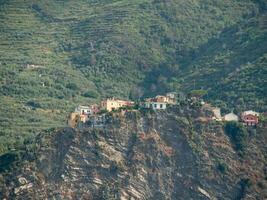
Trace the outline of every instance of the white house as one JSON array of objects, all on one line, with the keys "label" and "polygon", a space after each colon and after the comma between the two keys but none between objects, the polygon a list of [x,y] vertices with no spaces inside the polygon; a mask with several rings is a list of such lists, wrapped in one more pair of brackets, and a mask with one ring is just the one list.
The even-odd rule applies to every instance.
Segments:
[{"label": "white house", "polygon": [[145,108],[150,108],[154,110],[165,110],[167,106],[167,103],[163,102],[145,102],[144,105]]},{"label": "white house", "polygon": [[91,114],[92,111],[90,107],[88,106],[83,106],[79,105],[75,110],[75,113],[79,113],[81,115],[87,115]]},{"label": "white house", "polygon": [[157,95],[156,97],[152,98],[147,98],[143,104],[142,102],[142,106],[146,108],[150,108],[154,110],[165,110],[167,107],[167,105],[175,105],[176,102],[175,93],[167,93],[166,96],[162,95]]},{"label": "white house", "polygon": [[223,118],[224,121],[238,121],[239,119],[237,115],[236,115],[232,112],[233,113],[226,114]]}]

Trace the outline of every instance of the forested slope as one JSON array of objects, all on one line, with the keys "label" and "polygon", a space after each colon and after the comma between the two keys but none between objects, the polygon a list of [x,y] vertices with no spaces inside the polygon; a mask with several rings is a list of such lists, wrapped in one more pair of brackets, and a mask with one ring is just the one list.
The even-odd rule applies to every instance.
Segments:
[{"label": "forested slope", "polygon": [[[212,39],[206,44],[199,48],[197,55],[192,60],[185,64],[183,69],[185,80],[183,86],[187,88],[201,87],[207,89],[209,94],[209,98],[213,100],[221,100],[227,103],[229,107],[234,108],[238,105],[239,109],[243,108],[257,109],[262,111],[266,110],[267,82],[267,26],[267,15],[264,14],[259,16],[249,18],[244,22],[239,23],[231,27],[227,28],[216,38]],[[195,81],[193,85],[191,80]]]},{"label": "forested slope", "polygon": [[[91,102],[98,100],[102,97],[113,96],[128,98],[130,94],[135,93],[137,87],[141,94],[150,95],[170,91],[188,91],[192,89],[203,89],[208,90],[210,100],[223,100],[226,108],[237,101],[244,102],[242,107],[251,107],[246,104],[248,91],[253,102],[256,98],[259,106],[266,106],[265,92],[266,62],[266,6],[265,1],[246,0],[242,1],[234,0],[171,0],[167,1],[147,0],[128,1],[124,0],[108,0],[46,1],[42,0],[36,1],[0,0],[0,115],[0,140],[5,146],[0,152],[5,150],[9,144],[24,138],[31,133],[35,133],[40,130],[64,125],[68,114],[77,104]],[[252,78],[254,83],[247,84]],[[241,73],[235,74],[238,69]]]}]

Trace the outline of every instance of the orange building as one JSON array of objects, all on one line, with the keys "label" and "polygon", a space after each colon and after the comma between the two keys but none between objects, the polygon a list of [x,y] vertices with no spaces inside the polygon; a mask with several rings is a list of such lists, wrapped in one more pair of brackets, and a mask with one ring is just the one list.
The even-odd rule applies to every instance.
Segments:
[{"label": "orange building", "polygon": [[102,109],[106,110],[110,112],[111,111],[116,110],[123,107],[130,106],[134,106],[134,102],[130,101],[123,100],[112,98],[108,98],[108,99],[101,101],[101,109]]},{"label": "orange building", "polygon": [[157,95],[157,96],[153,98],[149,98],[145,99],[145,102],[141,105],[144,106],[146,108],[151,108],[155,110],[165,110],[167,107],[167,105],[174,105],[176,102],[175,95],[173,93],[169,93],[165,95],[167,96],[161,95]]},{"label": "orange building", "polygon": [[259,113],[251,110],[250,111],[246,111],[242,113],[241,118],[245,125],[250,126],[254,126],[258,124],[259,122]]},{"label": "orange building", "polygon": [[175,104],[176,102],[175,95],[172,93],[167,93],[166,96],[162,95],[157,95],[154,99],[153,97],[154,102],[158,102],[170,104]]}]

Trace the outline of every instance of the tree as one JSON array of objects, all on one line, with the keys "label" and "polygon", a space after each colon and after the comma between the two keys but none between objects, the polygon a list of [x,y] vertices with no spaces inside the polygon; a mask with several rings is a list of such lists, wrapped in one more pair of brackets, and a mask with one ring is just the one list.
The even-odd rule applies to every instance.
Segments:
[{"label": "tree", "polygon": [[74,83],[68,83],[66,86],[66,88],[73,90],[77,90],[78,88],[78,86]]},{"label": "tree", "polygon": [[9,169],[15,161],[19,159],[19,154],[16,152],[10,152],[12,153],[7,153],[3,155],[0,156],[0,172],[4,172],[2,171]]},{"label": "tree", "polygon": [[247,144],[248,133],[244,126],[240,123],[236,122],[227,122],[225,126],[225,130],[226,134],[230,137],[231,141],[233,144],[236,150],[240,152],[241,153],[243,153]]},{"label": "tree", "polygon": [[84,93],[83,94],[84,97],[93,98],[98,98],[99,97],[99,93],[93,90],[90,90]]},{"label": "tree", "polygon": [[217,164],[217,170],[221,172],[223,174],[225,174],[227,167],[225,163],[224,163],[221,162]]},{"label": "tree", "polygon": [[27,102],[26,105],[33,108],[33,109],[40,108],[41,108],[41,107],[40,103],[39,103],[35,101],[30,100],[30,101]]}]

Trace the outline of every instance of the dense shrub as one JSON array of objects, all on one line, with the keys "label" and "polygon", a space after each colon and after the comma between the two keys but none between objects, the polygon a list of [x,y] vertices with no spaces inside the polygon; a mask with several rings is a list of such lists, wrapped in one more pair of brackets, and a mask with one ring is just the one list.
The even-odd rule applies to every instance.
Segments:
[{"label": "dense shrub", "polygon": [[78,90],[78,88],[77,84],[73,83],[68,83],[66,86],[66,88],[73,90]]},{"label": "dense shrub", "polygon": [[225,163],[218,163],[217,166],[217,170],[223,174],[225,174],[227,167]]},{"label": "dense shrub", "polygon": [[240,191],[234,199],[236,200],[240,200],[244,199],[244,198],[246,195],[247,190],[251,187],[252,183],[250,179],[246,178],[244,178],[240,180],[239,183],[240,187]]},{"label": "dense shrub", "polygon": [[40,103],[39,103],[35,101],[31,101],[33,100],[29,101],[25,104],[28,106],[36,109],[37,108],[41,108],[41,107]]},{"label": "dense shrub", "polygon": [[227,122],[225,126],[225,130],[226,134],[230,137],[232,144],[233,142],[234,147],[237,151],[244,152],[246,145],[247,145],[247,141],[248,133],[244,126],[240,123],[236,122]]},{"label": "dense shrub", "polygon": [[19,157],[17,153],[7,153],[1,156],[0,157],[0,173],[10,168],[12,165]]},{"label": "dense shrub", "polygon": [[98,98],[99,97],[99,93],[93,90],[89,90],[91,91],[88,91],[84,93],[83,94],[84,97],[93,98]]}]

